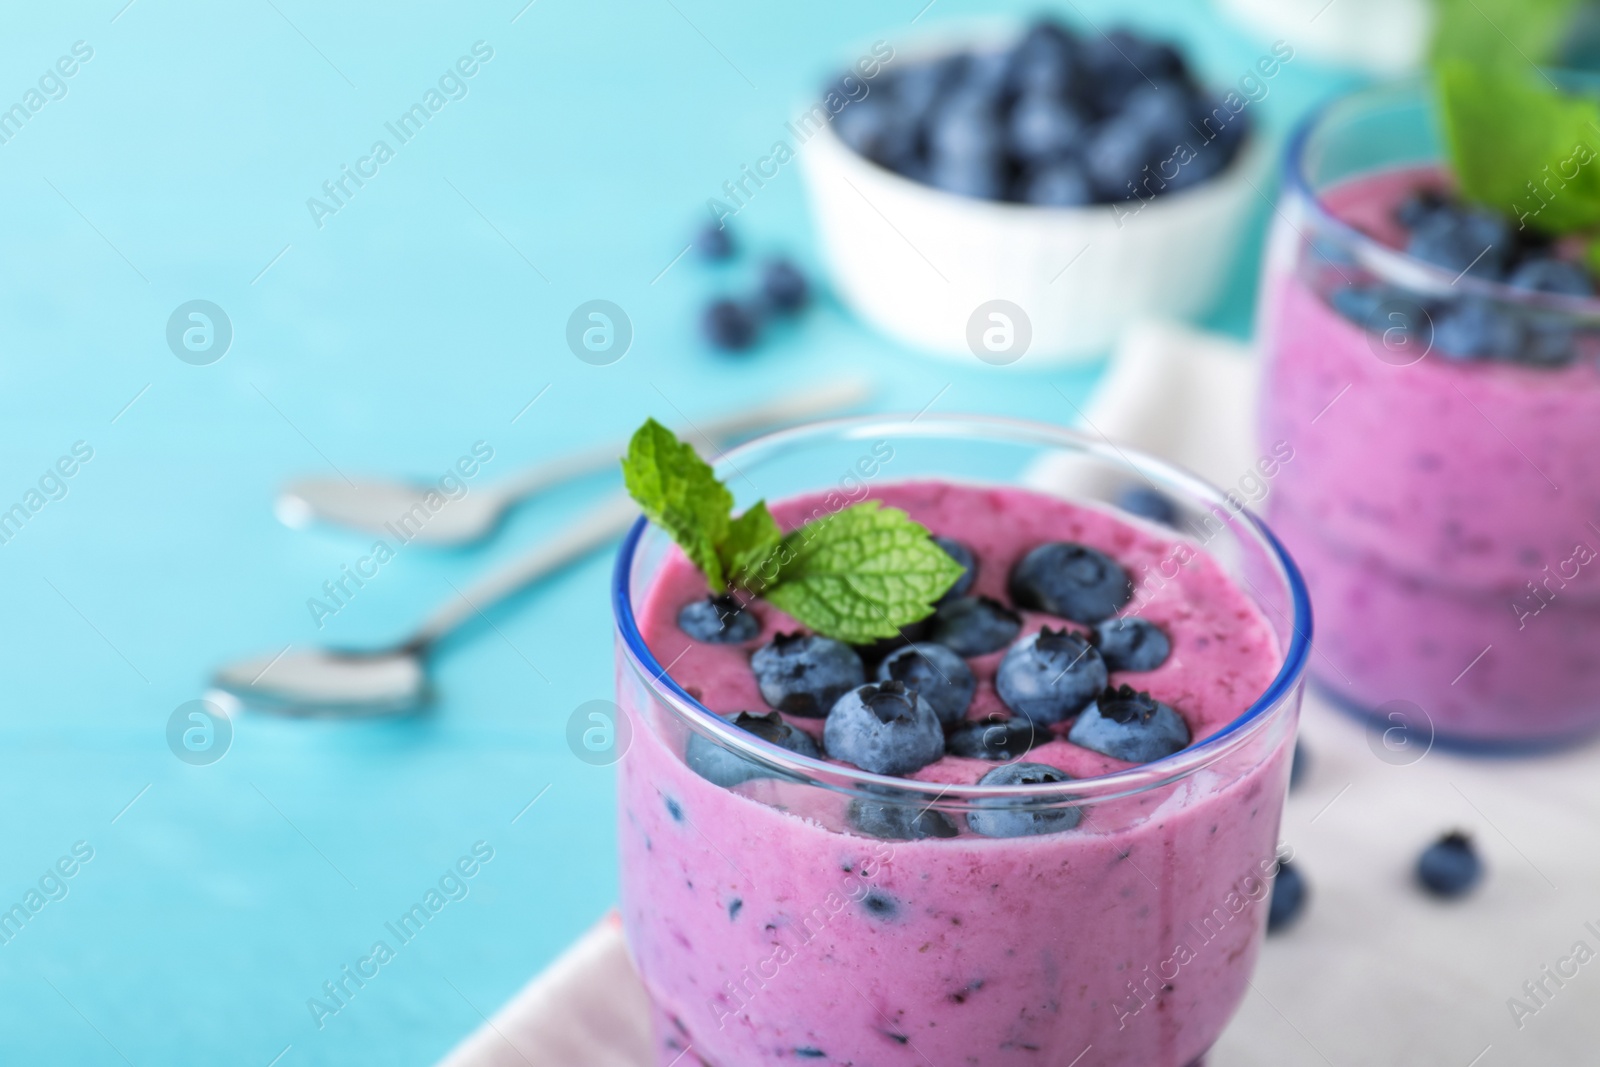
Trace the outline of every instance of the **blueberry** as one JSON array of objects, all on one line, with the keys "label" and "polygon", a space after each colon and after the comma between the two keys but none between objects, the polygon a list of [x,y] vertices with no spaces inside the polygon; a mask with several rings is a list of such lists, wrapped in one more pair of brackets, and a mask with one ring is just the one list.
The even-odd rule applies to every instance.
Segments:
[{"label": "blueberry", "polygon": [[1384,285],[1367,286],[1347,285],[1332,289],[1328,295],[1329,302],[1340,315],[1363,329],[1382,335],[1388,348],[1398,352],[1413,342],[1420,349],[1428,347],[1433,337],[1434,325],[1429,310],[1404,290]]},{"label": "blueberry", "polygon": [[1556,367],[1571,362],[1577,355],[1575,331],[1566,322],[1559,320],[1529,322],[1523,344],[1516,357],[1518,361],[1533,366]]},{"label": "blueberry", "polygon": [[1524,346],[1521,324],[1511,313],[1482,298],[1467,297],[1442,310],[1436,319],[1433,334],[1433,347],[1447,359],[1466,361],[1516,357]]},{"label": "blueberry", "polygon": [[1036,93],[1022,96],[1014,105],[1007,122],[1007,142],[1012,155],[1026,162],[1037,163],[1059,160],[1070,153],[1082,137],[1086,124],[1082,116],[1056,95]]},{"label": "blueberry", "polygon": [[1015,638],[1021,627],[1021,617],[992,598],[967,596],[941,603],[934,616],[930,639],[950,648],[963,657],[983,655],[1003,648]]},{"label": "blueberry", "polygon": [[1120,201],[1133,197],[1144,177],[1143,171],[1153,154],[1150,131],[1143,123],[1129,116],[1118,114],[1095,127],[1087,141],[1083,155],[1084,168],[1098,196],[1105,201]]},{"label": "blueberry", "polygon": [[[1020,798],[1016,800],[987,800],[974,802],[975,809],[966,816],[972,832],[989,837],[1020,837],[1068,830],[1078,825],[1082,817],[1081,809],[1073,807],[1049,807]],[[979,778],[979,785],[1042,785],[1072,780],[1068,774],[1052,766],[1029,762],[1002,764]]]},{"label": "blueberry", "polygon": [[[714,784],[729,788],[748,780],[769,776],[768,772],[713,740],[691,732],[685,750],[685,762],[689,768]],[[741,711],[722,718],[768,742],[798,754],[815,758],[821,754],[811,736],[787,723],[777,712],[759,713]]]},{"label": "blueberry", "polygon": [[976,577],[977,567],[976,559],[970,548],[963,543],[952,538],[935,536],[931,539],[963,569],[963,573],[954,584],[941,598],[940,602],[967,595],[971,589]]},{"label": "blueberry", "polygon": [[1425,217],[1411,233],[1405,250],[1411,255],[1455,273],[1465,273],[1488,279],[1500,279],[1504,274],[1508,257],[1514,247],[1514,240],[1505,219],[1482,209],[1468,207],[1463,209],[1441,209]]},{"label": "blueberry", "polygon": [[1483,877],[1483,865],[1467,835],[1457,830],[1445,835],[1422,852],[1417,862],[1416,877],[1421,886],[1430,894],[1443,898],[1459,897],[1472,889]]},{"label": "blueberry", "polygon": [[1592,296],[1595,292],[1594,283],[1587,271],[1575,263],[1561,259],[1542,257],[1526,259],[1513,270],[1508,280],[1512,287],[1531,291],[1580,296]]},{"label": "blueberry", "polygon": [[927,174],[928,183],[935,187],[956,195],[985,200],[998,200],[1003,196],[1006,186],[1004,171],[997,159],[985,157],[966,158],[941,158],[933,161]]},{"label": "blueberry", "polygon": [[995,761],[1009,761],[1019,758],[1035,746],[1050,741],[1052,736],[1043,728],[1036,728],[1032,720],[1024,716],[1001,720],[995,715],[989,720],[964,723],[946,734],[946,749],[948,753],[965,758]]},{"label": "blueberry", "polygon": [[1115,615],[1133,596],[1133,586],[1126,572],[1117,562],[1098,550],[1071,542],[1047,542],[1032,549],[1013,567],[1009,580],[1010,597],[1019,606],[1042,611],[1085,624],[1091,624]]},{"label": "blueberry", "polygon": [[950,726],[961,722],[976,690],[976,678],[964,659],[946,646],[932,642],[912,644],[890,654],[877,666],[878,681],[897,681],[914,690],[930,705],[943,725]]},{"label": "blueberry", "polygon": [[1199,157],[1203,157],[1202,168],[1207,174],[1219,172],[1238,155],[1239,150],[1248,138],[1253,122],[1249,111],[1235,113],[1228,108],[1221,97],[1197,96],[1191,99],[1188,124],[1195,137],[1190,143],[1204,141],[1197,146]]},{"label": "blueberry", "polygon": [[1017,199],[1026,203],[1050,207],[1077,207],[1092,204],[1095,196],[1092,184],[1080,164],[1070,160],[1064,160],[1034,171],[1023,180]]},{"label": "blueberry", "polygon": [[761,278],[761,293],[766,305],[780,313],[793,313],[805,306],[809,296],[809,287],[805,276],[789,259],[772,259],[764,266]]},{"label": "blueberry", "polygon": [[753,345],[759,333],[759,318],[749,306],[732,299],[723,298],[712,301],[705,309],[702,315],[702,330],[707,340],[715,347],[725,350],[734,351],[747,349]]},{"label": "blueberry", "polygon": [[1085,708],[1107,684],[1107,667],[1100,655],[1086,639],[1065,629],[1055,631],[1047,627],[1019,641],[1008,650],[995,675],[996,691],[1009,709],[1039,725],[1060,722]]},{"label": "blueberry", "polygon": [[1116,502],[1118,507],[1131,514],[1165,525],[1175,527],[1179,517],[1177,507],[1171,499],[1157,490],[1144,486],[1131,486],[1119,492]]},{"label": "blueberry", "polygon": [[1139,692],[1125,684],[1115,689],[1107,689],[1081,713],[1068,734],[1068,740],[1084,748],[1131,763],[1146,763],[1169,756],[1188,746],[1192,737],[1187,724],[1173,708],[1152,698],[1149,693]]},{"label": "blueberry", "polygon": [[900,119],[892,105],[887,99],[874,95],[856,102],[844,108],[834,120],[834,132],[847,146],[866,158],[880,160],[891,153],[901,127]]},{"label": "blueberry", "polygon": [[719,644],[736,644],[751,640],[759,635],[762,625],[753,612],[747,611],[736,597],[729,595],[715,595],[685,604],[678,614],[677,621],[681,630],[696,641]]},{"label": "blueberry", "polygon": [[829,712],[824,727],[824,744],[829,756],[876,774],[907,775],[941,758],[944,748],[943,732],[933,708],[915,692],[897,681],[859,686],[839,697]]},{"label": "blueberry", "polygon": [[853,646],[866,665],[874,665],[892,653],[909,645],[924,640],[931,628],[931,618],[908,624],[900,629],[898,634],[892,637],[880,638],[870,644]]},{"label": "blueberry", "polygon": [[991,164],[998,159],[1001,146],[996,113],[992,101],[977,95],[963,92],[953,96],[940,105],[931,118],[928,133],[930,151],[934,160],[955,163],[978,161]]},{"label": "blueberry", "polygon": [[1280,860],[1274,881],[1268,910],[1267,929],[1269,933],[1278,931],[1291,924],[1303,911],[1307,897],[1307,888],[1305,880],[1298,870],[1285,860]]},{"label": "blueberry", "polygon": [[920,127],[933,112],[957,71],[957,65],[949,59],[932,62],[922,63],[902,68],[885,88],[892,100],[900,122],[911,128]]},{"label": "blueberry", "polygon": [[826,716],[840,696],[865,682],[865,670],[859,655],[846,644],[817,635],[777,633],[771,642],[756,650],[750,661],[763,698],[774,708],[801,717],[820,718]]},{"label": "blueberry", "polygon": [[1400,225],[1409,230],[1415,229],[1430,216],[1447,206],[1447,200],[1438,190],[1430,188],[1420,188],[1409,193],[1394,210],[1394,218]]},{"label": "blueberry", "polygon": [[1171,643],[1168,635],[1153,623],[1139,617],[1127,616],[1103,621],[1095,626],[1091,638],[1105,663],[1108,670],[1141,672],[1154,670],[1163,664],[1171,653]]},{"label": "blueberry", "polygon": [[1013,87],[1023,93],[1052,94],[1062,98],[1073,90],[1076,72],[1075,41],[1070,31],[1054,21],[1040,20],[1029,27],[1011,55],[1010,76]]},{"label": "blueberry", "polygon": [[1187,144],[1196,138],[1196,131],[1190,126],[1191,97],[1182,85],[1172,82],[1145,84],[1134,90],[1123,104],[1121,114],[1141,125],[1148,131],[1151,145],[1159,157],[1164,159],[1175,154],[1179,143]]},{"label": "blueberry", "polygon": [[1012,58],[1011,51],[1002,49],[969,53],[960,69],[960,92],[980,98],[998,102],[1007,86]]},{"label": "blueberry", "polygon": [[696,234],[694,245],[704,258],[714,260],[721,260],[729,258],[735,253],[735,247],[730,228],[719,220],[708,224]]},{"label": "blueberry", "polygon": [[1083,98],[1102,114],[1115,112],[1126,97],[1137,85],[1145,84],[1145,77],[1117,42],[1117,31],[1111,35],[1093,34],[1083,38],[1077,53],[1083,68],[1080,87]]},{"label": "blueberry", "polygon": [[959,831],[946,816],[919,803],[913,804],[857,798],[851,801],[847,814],[851,827],[872,837],[894,840],[917,840],[929,838],[948,838],[957,836]]},{"label": "blueberry", "polygon": [[1169,43],[1146,37],[1129,29],[1120,27],[1112,29],[1107,36],[1110,42],[1142,78],[1157,81],[1164,79],[1182,79],[1187,77],[1186,64],[1177,49]]}]

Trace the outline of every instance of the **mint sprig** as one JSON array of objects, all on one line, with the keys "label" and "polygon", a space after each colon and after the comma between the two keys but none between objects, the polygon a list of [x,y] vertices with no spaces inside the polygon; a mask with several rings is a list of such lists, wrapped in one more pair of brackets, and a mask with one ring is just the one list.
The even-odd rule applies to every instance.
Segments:
[{"label": "mint sprig", "polygon": [[1438,22],[1431,53],[1444,139],[1461,195],[1518,220],[1522,226],[1557,236],[1600,227],[1600,168],[1593,165],[1600,149],[1600,99],[1560,90],[1532,63],[1549,58],[1575,11],[1575,0],[1437,0]]},{"label": "mint sprig", "polygon": [[934,602],[958,581],[963,569],[933,541],[927,530],[901,511],[869,500],[817,518],[784,535],[763,501],[732,518],[732,494],[696,452],[651,418],[635,433],[623,462],[626,487],[648,518],[666,531],[705,575],[713,591],[735,588],[760,596],[816,633],[856,645],[895,635],[904,627],[931,615]]}]

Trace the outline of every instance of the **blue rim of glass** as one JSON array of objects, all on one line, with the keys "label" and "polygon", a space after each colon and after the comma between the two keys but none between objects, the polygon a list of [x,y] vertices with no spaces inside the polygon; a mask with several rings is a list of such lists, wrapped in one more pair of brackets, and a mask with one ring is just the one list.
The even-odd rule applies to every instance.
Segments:
[{"label": "blue rim of glass", "polygon": [[[1430,86],[1425,78],[1419,76],[1371,85],[1324,100],[1298,122],[1288,138],[1282,161],[1283,185],[1315,214],[1317,230],[1330,233],[1343,241],[1372,250],[1380,261],[1404,262],[1411,271],[1430,275],[1465,294],[1476,294],[1504,303],[1580,314],[1586,319],[1593,318],[1600,295],[1590,297],[1517,289],[1502,281],[1462,275],[1416,257],[1403,250],[1388,245],[1332,213],[1305,173],[1305,160],[1310,139],[1321,128],[1335,109],[1366,100],[1415,90],[1419,101],[1426,99]],[[1579,79],[1575,73],[1552,71],[1560,79]],[[1600,76],[1593,76],[1588,82],[1600,93]],[[1378,173],[1383,168],[1374,168],[1370,173]]]},{"label": "blue rim of glass", "polygon": [[[632,659],[648,676],[647,683],[666,692],[689,726],[786,777],[843,792],[834,781],[855,785],[857,795],[884,798],[887,792],[926,795],[930,806],[944,808],[960,802],[1026,798],[1045,802],[1079,800],[1101,802],[1148,791],[1181,780],[1217,762],[1247,741],[1305,680],[1311,645],[1313,620],[1308,590],[1299,568],[1275,534],[1249,508],[1228,512],[1230,522],[1237,520],[1264,545],[1289,588],[1291,609],[1289,646],[1278,671],[1265,691],[1244,711],[1215,734],[1168,757],[1109,774],[1042,785],[1002,786],[956,785],[881,775],[795,753],[764,741],[705,707],[669,675],[643,639],[634,614],[630,590],[631,574],[638,547],[651,524],[643,515],[628,529],[613,568],[612,603],[616,626]],[[1225,494],[1196,474],[1138,451],[1095,440],[1067,428],[1022,420],[980,415],[951,415],[921,424],[918,433],[949,424],[1015,434],[1021,431],[1055,438],[1060,444],[1129,466],[1144,474],[1155,472],[1193,497],[1226,506]],[[903,415],[868,415],[817,421],[758,437],[725,452],[721,464],[737,461],[746,449],[764,448],[824,432],[910,426],[915,417]]]}]

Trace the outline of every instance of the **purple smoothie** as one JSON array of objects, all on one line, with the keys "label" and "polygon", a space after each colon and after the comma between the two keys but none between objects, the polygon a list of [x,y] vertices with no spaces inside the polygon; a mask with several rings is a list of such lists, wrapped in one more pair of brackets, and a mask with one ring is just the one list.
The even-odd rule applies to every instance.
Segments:
[{"label": "purple smoothie", "polygon": [[[844,794],[768,777],[722,789],[691,772],[648,687],[620,670],[620,702],[632,721],[633,744],[620,764],[622,915],[633,957],[657,1008],[658,1062],[740,1067],[782,1063],[1065,1067],[1068,1063],[1183,1067],[1205,1054],[1240,1001],[1262,936],[1292,736],[1292,717],[1255,737],[1238,754],[1156,789],[1088,805],[1076,829],[1030,837],[983,838],[964,831],[957,837],[888,842],[849,829]],[[938,533],[964,541],[979,559],[975,592],[1003,600],[1011,564],[1039,542],[1069,539],[1111,554],[1139,583],[1181,554],[1175,578],[1141,583],[1137,612],[1170,634],[1173,652],[1155,671],[1111,674],[1181,710],[1197,743],[1235,720],[1266,690],[1284,661],[1276,638],[1257,608],[1211,558],[1168,530],[1023,490],[920,482],[885,486],[872,494]],[[678,610],[707,594],[704,578],[674,549],[660,567],[637,612],[643,638],[676,680],[713,712],[766,711],[748,663],[752,651],[795,622],[758,601],[761,636],[736,647],[693,642],[676,625]],[[1088,778],[1131,766],[1064,741],[1070,720],[1024,758]],[[929,782],[974,783],[996,763],[946,756],[913,776]],[[968,660],[979,680],[969,719],[1006,712],[993,687],[998,652]],[[772,507],[788,528],[823,501],[821,494]],[[1024,636],[1044,625],[1086,628],[1031,611],[1025,614]],[[790,723],[820,737],[823,720],[792,718]]]},{"label": "purple smoothie", "polygon": [[[1540,741],[1585,732],[1600,724],[1600,584],[1594,563],[1600,540],[1600,470],[1587,454],[1600,418],[1600,373],[1590,353],[1563,367],[1532,367],[1509,362],[1454,363],[1434,352],[1405,367],[1378,357],[1382,342],[1329,307],[1327,288],[1311,279],[1329,273],[1317,253],[1284,247],[1269,265],[1264,288],[1262,334],[1270,357],[1261,410],[1261,439],[1289,441],[1296,456],[1268,502],[1269,516],[1305,570],[1320,620],[1313,674],[1338,697],[1371,711],[1399,699],[1422,707],[1442,735],[1500,742]],[[1413,189],[1441,184],[1435,170],[1402,169],[1341,183],[1322,196],[1322,209],[1385,244],[1399,243],[1392,209]]]}]

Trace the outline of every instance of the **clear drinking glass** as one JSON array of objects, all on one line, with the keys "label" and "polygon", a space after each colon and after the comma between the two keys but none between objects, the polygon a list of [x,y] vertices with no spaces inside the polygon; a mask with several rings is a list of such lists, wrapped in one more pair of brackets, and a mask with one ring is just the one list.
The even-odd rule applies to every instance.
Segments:
[{"label": "clear drinking glass", "polygon": [[[1036,787],[944,786],[881,776],[793,754],[730,725],[703,707],[643,643],[634,613],[672,547],[662,531],[641,521],[626,538],[614,575],[618,696],[632,739],[619,765],[622,916],[631,955],[654,1003],[658,1062],[743,1067],[785,1063],[1068,1065],[1092,1045],[1094,1063],[1178,1067],[1199,1062],[1241,1001],[1263,932],[1309,644],[1309,604],[1294,565],[1267,529],[1218,490],[1156,460],[1058,428],[998,418],[930,417],[837,420],[772,435],[735,449],[717,467],[746,507],[759,493],[771,501],[833,487],[844,501],[870,494],[872,483],[917,479],[1036,488],[1043,463],[1057,494],[1109,508],[1121,487],[1153,483],[1179,507],[1180,529],[1168,535],[1214,557],[1271,624],[1277,647],[1275,680],[1229,726],[1171,757],[1109,775]],[[845,812],[855,801],[940,811],[962,832],[953,837],[888,842],[850,830]],[[1032,837],[987,839],[966,831],[965,815],[999,808],[1034,812],[1078,808],[1085,816],[1075,829]],[[761,775],[730,790],[690,771],[682,758],[691,735],[736,755]]]},{"label": "clear drinking glass", "polygon": [[[1419,183],[1449,188],[1431,92],[1418,80],[1368,89],[1337,101],[1307,120],[1290,143],[1281,202],[1264,271],[1260,324],[1267,362],[1258,418],[1262,441],[1288,441],[1294,450],[1265,506],[1268,516],[1306,572],[1320,620],[1312,676],[1336,701],[1413,735],[1495,748],[1553,744],[1600,728],[1600,587],[1593,564],[1600,540],[1600,467],[1589,454],[1600,422],[1600,303],[1593,298],[1531,292],[1428,264],[1399,250],[1393,207]],[[1563,179],[1545,183],[1514,209],[1533,220]],[[1491,358],[1463,358],[1463,342],[1498,345]]]}]

